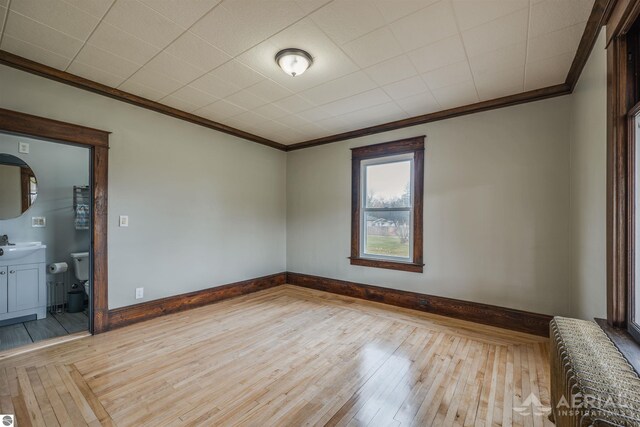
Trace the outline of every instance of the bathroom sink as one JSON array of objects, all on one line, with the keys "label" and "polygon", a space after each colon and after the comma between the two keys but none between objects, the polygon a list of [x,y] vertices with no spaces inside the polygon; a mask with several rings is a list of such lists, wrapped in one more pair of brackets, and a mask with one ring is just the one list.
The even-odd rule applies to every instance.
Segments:
[{"label": "bathroom sink", "polygon": [[8,261],[21,258],[30,255],[39,250],[47,247],[40,242],[25,242],[23,243],[18,243],[7,246],[0,246],[0,261]]}]

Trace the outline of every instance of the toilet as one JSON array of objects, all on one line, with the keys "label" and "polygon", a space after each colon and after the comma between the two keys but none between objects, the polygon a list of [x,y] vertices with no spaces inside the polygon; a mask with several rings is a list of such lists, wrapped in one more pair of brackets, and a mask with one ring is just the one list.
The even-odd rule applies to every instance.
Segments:
[{"label": "toilet", "polygon": [[86,294],[89,295],[89,252],[81,252],[77,253],[72,253],[70,254],[73,260],[74,270],[76,278],[83,284]]}]

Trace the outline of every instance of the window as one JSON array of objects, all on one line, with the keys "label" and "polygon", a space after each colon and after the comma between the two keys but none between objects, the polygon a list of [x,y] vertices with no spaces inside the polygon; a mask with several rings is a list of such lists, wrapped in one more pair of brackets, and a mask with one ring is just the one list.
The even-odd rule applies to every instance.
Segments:
[{"label": "window", "polygon": [[422,242],[424,155],[424,136],[352,149],[352,223],[351,264],[416,272],[423,272]]},{"label": "window", "polygon": [[632,221],[630,225],[630,247],[632,248],[633,258],[630,268],[630,282],[628,302],[629,303],[628,318],[628,331],[636,340],[640,340],[640,295],[638,283],[640,279],[640,251],[636,249],[637,242],[640,242],[640,197],[638,185],[640,179],[640,104],[629,113],[630,123],[630,136],[631,140],[629,153],[630,161],[630,188],[631,188],[629,204],[632,213]]}]

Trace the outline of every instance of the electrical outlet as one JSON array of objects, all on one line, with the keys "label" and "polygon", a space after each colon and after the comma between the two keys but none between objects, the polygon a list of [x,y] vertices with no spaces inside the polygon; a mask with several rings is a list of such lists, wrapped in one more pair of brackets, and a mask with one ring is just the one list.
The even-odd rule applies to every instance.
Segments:
[{"label": "electrical outlet", "polygon": [[129,219],[128,216],[122,215],[120,216],[119,217],[119,226],[122,227],[128,227],[129,223]]},{"label": "electrical outlet", "polygon": [[28,154],[30,148],[29,143],[23,142],[19,142],[19,153]]},{"label": "electrical outlet", "polygon": [[135,297],[136,299],[140,299],[144,298],[144,288],[140,287],[142,288],[136,288],[136,293]]},{"label": "electrical outlet", "polygon": [[44,217],[32,217],[32,227],[37,228],[41,228],[46,227],[46,218]]}]

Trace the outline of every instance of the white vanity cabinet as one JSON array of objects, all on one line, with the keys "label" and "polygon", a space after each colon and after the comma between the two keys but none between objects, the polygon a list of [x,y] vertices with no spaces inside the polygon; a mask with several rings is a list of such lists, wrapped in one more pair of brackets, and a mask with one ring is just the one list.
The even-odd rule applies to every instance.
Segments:
[{"label": "white vanity cabinet", "polygon": [[45,248],[43,246],[24,255],[16,256],[0,256],[0,321],[36,314],[38,319],[46,318],[46,275]]}]

